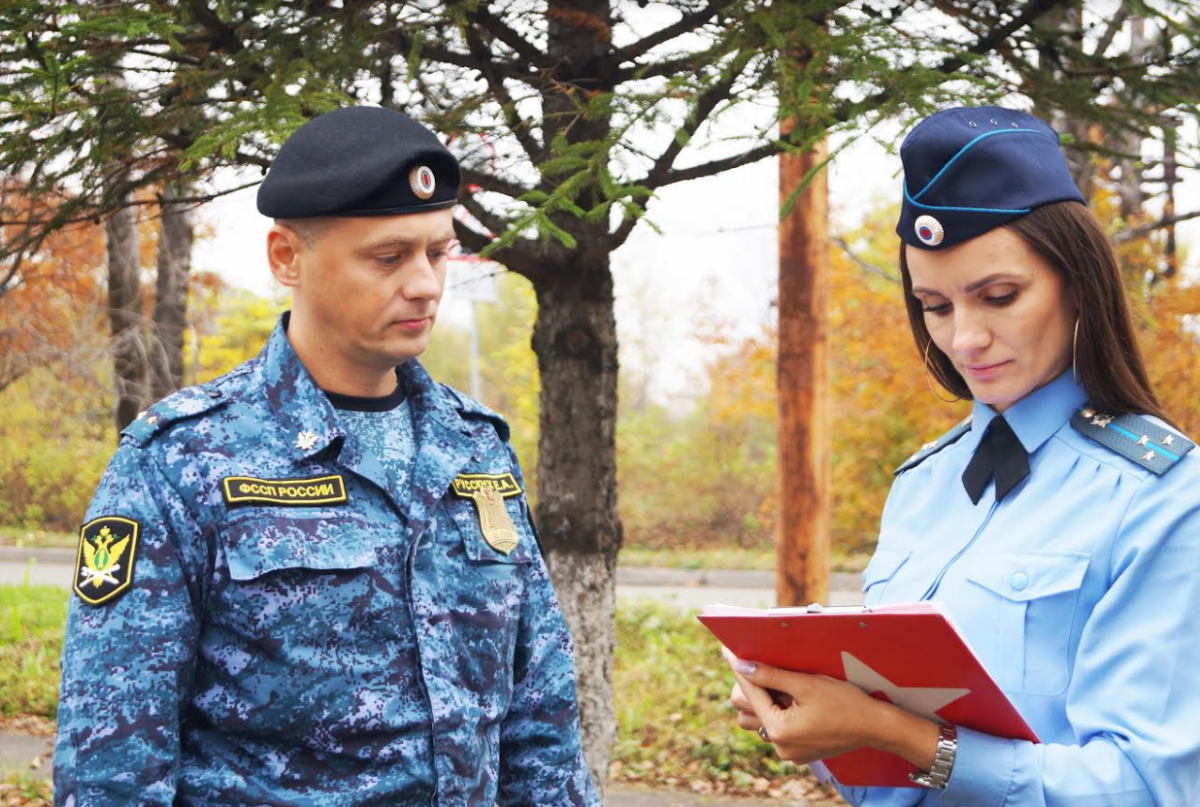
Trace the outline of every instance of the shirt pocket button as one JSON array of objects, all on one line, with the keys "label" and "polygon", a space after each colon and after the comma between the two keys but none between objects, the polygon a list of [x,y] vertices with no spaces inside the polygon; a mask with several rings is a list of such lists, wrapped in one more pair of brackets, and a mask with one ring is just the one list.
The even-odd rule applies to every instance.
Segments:
[{"label": "shirt pocket button", "polygon": [[1028,586],[1029,580],[1028,576],[1023,572],[1017,572],[1012,575],[1010,582],[1013,589],[1017,591],[1023,591]]}]

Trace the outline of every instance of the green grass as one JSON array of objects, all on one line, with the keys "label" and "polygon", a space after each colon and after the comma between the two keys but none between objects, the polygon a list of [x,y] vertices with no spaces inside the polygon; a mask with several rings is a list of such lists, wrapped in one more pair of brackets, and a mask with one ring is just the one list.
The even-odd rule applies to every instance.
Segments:
[{"label": "green grass", "polygon": [[833,798],[832,790],[821,792],[805,768],[778,759],[771,746],[761,741],[756,734],[739,729],[728,699],[735,679],[721,655],[719,642],[690,614],[643,599],[634,603],[622,603],[617,613],[617,644],[614,671],[615,706],[618,722],[618,739],[613,751],[611,773],[614,780],[672,786],[684,785],[703,792],[766,794],[788,780],[805,779],[802,794],[814,799]]},{"label": "green grass", "polygon": [[17,527],[8,527],[0,526],[0,545],[35,548],[50,547],[76,547],[78,540],[78,533],[47,530],[34,530]]},{"label": "green grass", "polygon": [[8,807],[52,807],[52,787],[50,782],[38,780],[27,772],[8,772],[0,777],[0,803]]},{"label": "green grass", "polygon": [[52,719],[56,716],[60,658],[69,592],[57,587],[30,585],[0,584],[0,715],[32,715]]}]

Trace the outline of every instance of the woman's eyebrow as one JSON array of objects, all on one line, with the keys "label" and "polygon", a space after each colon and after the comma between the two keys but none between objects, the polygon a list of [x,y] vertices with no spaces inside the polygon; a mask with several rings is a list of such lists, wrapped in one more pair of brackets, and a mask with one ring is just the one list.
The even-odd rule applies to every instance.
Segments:
[{"label": "woman's eyebrow", "polygon": [[[1022,279],[1015,275],[1004,273],[994,273],[971,283],[965,288],[966,293],[971,293],[992,283],[999,281],[1016,281]],[[914,287],[910,290],[914,294],[944,294],[939,291],[922,287]]]}]

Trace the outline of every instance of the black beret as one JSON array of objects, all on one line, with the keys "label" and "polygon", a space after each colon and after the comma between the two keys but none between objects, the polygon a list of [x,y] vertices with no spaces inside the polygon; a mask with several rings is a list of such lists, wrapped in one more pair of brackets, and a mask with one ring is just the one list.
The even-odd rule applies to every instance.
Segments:
[{"label": "black beret", "polygon": [[924,119],[906,136],[900,151],[904,172],[904,197],[896,232],[907,245],[923,249],[942,249],[970,239],[1020,217],[1038,207],[1058,201],[1085,202],[1071,175],[1059,145],[1059,136],[1051,127],[1029,114],[993,106],[944,110]]},{"label": "black beret", "polygon": [[459,163],[432,131],[400,112],[378,107],[347,107],[316,117],[298,128],[283,144],[257,194],[257,208],[263,215],[274,218],[303,218],[321,216],[366,216],[416,213],[452,207],[456,202],[460,180]]}]

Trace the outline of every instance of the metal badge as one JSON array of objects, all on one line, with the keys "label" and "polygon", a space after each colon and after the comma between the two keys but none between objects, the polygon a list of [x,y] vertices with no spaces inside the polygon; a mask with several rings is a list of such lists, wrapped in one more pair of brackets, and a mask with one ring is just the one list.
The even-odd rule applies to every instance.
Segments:
[{"label": "metal badge", "polygon": [[942,243],[945,233],[942,225],[935,217],[928,215],[922,215],[917,218],[914,223],[914,228],[917,238],[923,243],[929,246],[936,246]]},{"label": "metal badge", "polygon": [[493,549],[506,555],[510,554],[519,542],[519,534],[504,504],[504,498],[494,487],[484,487],[470,494],[479,514],[481,530],[486,541]]},{"label": "metal badge", "polygon": [[414,168],[410,173],[409,179],[411,188],[414,194],[419,198],[423,200],[427,200],[433,196],[436,186],[435,177],[432,171],[429,167],[422,165]]}]

